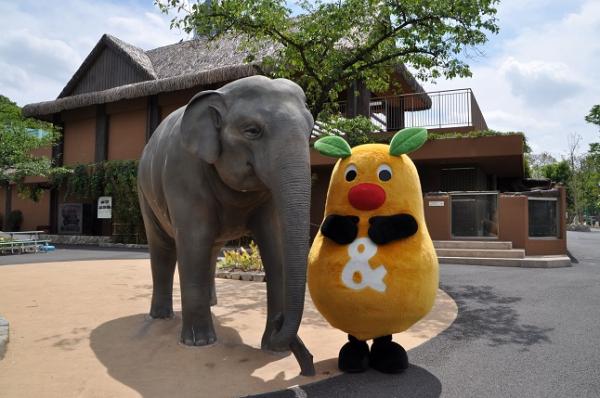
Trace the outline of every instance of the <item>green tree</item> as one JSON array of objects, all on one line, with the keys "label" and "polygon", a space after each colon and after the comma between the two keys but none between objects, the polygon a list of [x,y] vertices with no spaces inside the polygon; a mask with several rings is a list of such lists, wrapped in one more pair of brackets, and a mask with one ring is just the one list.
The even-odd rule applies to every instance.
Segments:
[{"label": "green tree", "polygon": [[591,123],[596,125],[600,127],[600,105],[594,105],[591,109],[587,116],[586,115],[585,120],[589,123]]},{"label": "green tree", "polygon": [[569,162],[566,160],[562,160],[555,163],[546,164],[541,167],[541,173],[544,177],[549,179],[554,182],[560,183],[566,186],[570,183],[572,176],[572,171]]},{"label": "green tree", "polygon": [[192,3],[182,0],[154,0],[159,8],[166,13],[173,9],[183,13],[183,17],[174,17],[171,26],[215,38],[225,35],[233,35],[245,38],[244,45],[251,55],[246,61],[254,61],[265,42],[275,46],[275,55],[262,58],[261,63],[264,73],[274,77],[285,77],[295,81],[307,92],[308,106],[316,118],[329,102],[337,100],[338,94],[357,81],[364,81],[370,90],[382,92],[389,88],[391,74],[395,65],[404,64],[414,68],[417,79],[428,80],[443,76],[447,78],[471,76],[471,71],[462,54],[466,50],[473,49],[487,41],[486,33],[498,33],[495,4],[500,0],[461,0],[429,1],[413,0],[391,1],[355,0],[323,1],[298,1],[299,15],[293,15],[285,0],[219,0]]},{"label": "green tree", "polygon": [[5,186],[13,182],[22,187],[25,177],[30,176],[49,176],[56,170],[48,157],[34,155],[34,150],[54,145],[60,137],[60,131],[50,123],[30,118],[24,118],[19,107],[5,96],[0,95],[0,185]]},{"label": "green tree", "polygon": [[591,143],[588,151],[582,158],[580,162],[579,176],[581,191],[580,197],[581,197],[583,212],[589,216],[598,216],[600,213],[600,143]]},{"label": "green tree", "polygon": [[541,178],[545,177],[542,171],[542,167],[551,164],[558,162],[550,153],[546,152],[542,152],[541,154],[532,154],[526,155],[526,159],[527,159],[530,166],[531,172],[531,177],[536,178]]}]

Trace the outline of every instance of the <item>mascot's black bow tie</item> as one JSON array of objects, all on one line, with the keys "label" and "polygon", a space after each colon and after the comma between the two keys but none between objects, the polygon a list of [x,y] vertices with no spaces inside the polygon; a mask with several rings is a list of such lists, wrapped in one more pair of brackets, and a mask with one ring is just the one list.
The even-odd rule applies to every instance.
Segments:
[{"label": "mascot's black bow tie", "polygon": [[[414,217],[409,214],[398,214],[389,216],[374,216],[369,219],[370,226],[368,232],[368,236],[375,244],[380,245],[412,236],[418,231],[418,224]],[[339,244],[348,244],[355,240],[358,232],[358,225],[359,218],[356,216],[343,216],[334,214],[326,217],[321,226],[321,234]]]}]

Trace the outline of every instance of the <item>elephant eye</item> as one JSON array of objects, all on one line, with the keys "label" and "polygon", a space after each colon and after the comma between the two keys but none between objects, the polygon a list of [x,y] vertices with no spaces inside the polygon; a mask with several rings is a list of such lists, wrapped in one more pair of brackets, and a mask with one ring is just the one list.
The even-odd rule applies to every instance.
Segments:
[{"label": "elephant eye", "polygon": [[392,171],[390,166],[386,164],[383,164],[379,166],[377,171],[378,177],[381,181],[387,181],[391,179],[392,175]]},{"label": "elephant eye", "polygon": [[262,132],[259,128],[255,127],[249,127],[245,129],[244,129],[243,133],[246,138],[251,139],[257,139],[261,137],[262,133]]},{"label": "elephant eye", "polygon": [[349,182],[354,180],[357,176],[357,170],[355,165],[350,165],[346,168],[345,173],[345,180]]}]

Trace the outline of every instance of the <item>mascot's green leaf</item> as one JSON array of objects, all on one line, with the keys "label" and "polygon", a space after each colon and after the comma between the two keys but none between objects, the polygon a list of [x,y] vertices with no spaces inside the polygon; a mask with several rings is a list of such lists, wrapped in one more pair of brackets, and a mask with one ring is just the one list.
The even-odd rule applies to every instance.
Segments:
[{"label": "mascot's green leaf", "polygon": [[342,138],[338,136],[326,136],[321,138],[314,143],[314,148],[321,154],[325,156],[333,157],[338,158],[345,158],[351,156],[351,149],[348,143]]},{"label": "mascot's green leaf", "polygon": [[418,128],[407,128],[402,130],[395,134],[390,143],[390,149],[389,153],[393,156],[398,156],[409,153],[418,149],[427,141],[427,130],[424,128]]}]

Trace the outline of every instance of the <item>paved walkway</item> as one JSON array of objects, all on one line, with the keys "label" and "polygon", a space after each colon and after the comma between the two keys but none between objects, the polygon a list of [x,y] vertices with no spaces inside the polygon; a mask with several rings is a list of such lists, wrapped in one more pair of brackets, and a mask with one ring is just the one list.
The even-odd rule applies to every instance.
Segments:
[{"label": "paved walkway", "polygon": [[[441,266],[441,287],[450,294],[459,306],[459,314],[453,325],[433,339],[409,352],[411,366],[404,374],[391,376],[372,371],[356,375],[339,375],[292,390],[288,389],[264,395],[272,397],[457,397],[600,397],[600,266],[600,231],[588,233],[569,233],[568,244],[570,251],[580,261],[571,268],[553,269],[522,269],[450,265]],[[128,368],[119,370],[107,366],[108,375],[99,376],[101,381],[113,379],[123,383],[122,391],[152,395],[129,386],[122,378]],[[127,356],[130,352],[119,353],[123,348],[121,340],[130,338],[127,334],[105,339],[105,346],[115,345],[112,356]],[[141,357],[132,368],[132,380],[141,383],[146,363],[153,363],[147,357]],[[138,314],[145,312],[148,299],[128,300],[136,295],[127,287],[124,302],[145,303],[136,310]],[[92,397],[96,379],[92,377],[84,389],[72,394]],[[106,315],[94,314],[99,324],[106,324]],[[1,379],[4,370],[0,361],[0,392],[3,385]],[[177,390],[169,392],[169,396],[178,396]],[[0,267],[0,283],[4,267]],[[69,330],[65,325],[66,335],[74,330]],[[265,387],[275,389],[274,383]],[[56,336],[53,345],[61,340]],[[34,304],[24,301],[25,306]]]},{"label": "paved walkway", "polygon": [[[266,314],[265,283],[217,280],[218,305],[212,309],[219,342],[211,347],[186,347],[177,343],[181,322],[179,312],[174,320],[148,320],[145,315],[149,306],[151,291],[149,259],[102,260],[9,265],[0,267],[0,307],[11,324],[11,338],[5,358],[0,363],[0,396],[26,397],[229,397],[273,391],[329,378],[338,374],[336,357],[339,349],[346,340],[346,335],[330,327],[308,300],[299,334],[314,356],[317,376],[312,378],[299,376],[299,367],[293,356],[267,353],[259,349]],[[446,294],[440,291],[434,309],[430,315],[408,331],[394,337],[408,349],[418,346],[450,326],[456,315],[456,305]],[[175,284],[175,311],[180,309],[179,288]]]},{"label": "paved walkway", "polygon": [[[569,268],[551,269],[524,269],[451,265],[441,265],[441,287],[453,297],[459,308],[459,314],[453,325],[435,338],[408,353],[412,365],[406,373],[396,376],[382,375],[373,371],[358,375],[343,375],[317,383],[302,387],[307,397],[447,397],[458,398],[481,397],[553,397],[600,398],[600,230],[589,233],[569,232],[568,243],[570,251],[580,262]],[[281,391],[267,397],[295,397],[292,391]]]}]

